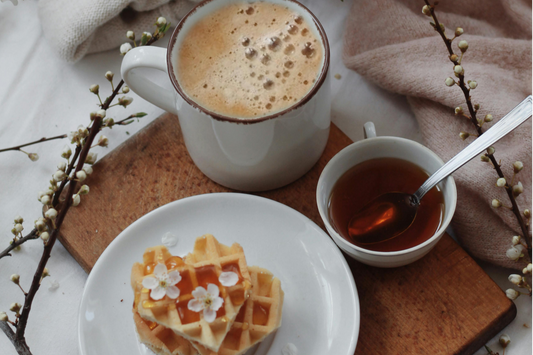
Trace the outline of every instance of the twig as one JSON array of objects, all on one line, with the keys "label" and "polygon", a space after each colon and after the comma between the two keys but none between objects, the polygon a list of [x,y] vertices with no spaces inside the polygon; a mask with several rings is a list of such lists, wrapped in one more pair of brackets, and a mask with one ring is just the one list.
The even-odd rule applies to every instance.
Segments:
[{"label": "twig", "polygon": [[57,136],[48,138],[44,137],[38,140],[20,145],[13,147],[8,148],[0,149],[0,152],[13,151],[19,150],[24,147],[44,142],[59,139],[63,139],[67,137],[67,134]]},{"label": "twig", "polygon": [[15,337],[15,332],[13,331],[8,323],[4,321],[0,321],[0,328],[12,343],[16,350],[19,355],[32,355],[30,350],[24,339],[22,342],[18,341]]},{"label": "twig", "polygon": [[[532,257],[532,247],[528,228],[522,217],[512,190],[512,186],[506,183],[505,188],[506,191],[512,206],[512,210],[515,215],[522,232],[524,238],[527,244],[527,249],[530,262]],[[458,74],[459,82],[458,86],[459,86],[463,92],[470,115],[469,119],[474,126],[479,136],[480,136],[484,133],[481,126],[480,126],[476,117],[476,113],[477,113],[472,104],[470,94],[470,89],[466,87],[465,82],[464,74]],[[452,48],[452,40],[447,38],[434,12],[434,5],[430,4],[429,0],[423,0],[430,9],[430,13],[435,24],[434,28],[439,34],[443,40],[447,48],[450,55],[449,58],[452,63],[457,64],[457,61],[454,62],[451,58],[455,54]],[[486,155],[490,160],[500,179],[505,177],[497,160],[493,154],[487,154]]]},{"label": "twig", "polygon": [[0,252],[0,259],[7,256],[11,256],[10,252],[27,241],[39,238],[37,234],[37,229],[33,229],[29,234],[22,238],[16,239],[18,240],[13,240],[12,242],[4,251]]}]

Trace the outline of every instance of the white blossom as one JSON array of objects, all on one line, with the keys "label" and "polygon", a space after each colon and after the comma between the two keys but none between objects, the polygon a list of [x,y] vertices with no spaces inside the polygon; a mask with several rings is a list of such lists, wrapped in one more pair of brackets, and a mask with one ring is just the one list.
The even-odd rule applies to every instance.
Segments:
[{"label": "white blossom", "polygon": [[10,280],[14,283],[18,285],[19,284],[20,276],[21,275],[16,274],[12,274],[10,278]]},{"label": "white blossom", "polygon": [[18,223],[16,224],[15,224],[14,228],[17,233],[17,234],[22,232],[23,228],[22,224]]},{"label": "white blossom", "polygon": [[85,163],[91,165],[95,163],[97,159],[97,154],[93,152],[89,152],[86,158]]},{"label": "white blossom", "polygon": [[93,94],[98,95],[99,93],[99,85],[95,84],[93,85],[91,85],[89,89]]},{"label": "white blossom", "polygon": [[108,70],[105,74],[105,78],[109,81],[111,82],[113,80],[114,74],[113,72],[109,71]]},{"label": "white blossom", "polygon": [[53,180],[57,182],[64,181],[67,176],[65,172],[61,170],[57,170],[53,175]]},{"label": "white blossom", "polygon": [[14,220],[15,223],[23,223],[23,218],[19,215],[15,217]]},{"label": "white blossom", "polygon": [[506,256],[511,260],[516,261],[521,257],[522,251],[522,247],[519,243],[518,245],[512,246],[506,251]]},{"label": "white blossom", "polygon": [[81,170],[77,172],[76,173],[76,178],[81,182],[85,180],[87,176],[85,172],[86,171]]},{"label": "white blossom", "polygon": [[89,189],[90,190],[88,185],[82,185],[82,186],[79,191],[80,196],[81,195],[85,195],[89,193]]},{"label": "white blossom", "polygon": [[470,89],[475,89],[477,86],[477,82],[475,81],[468,81],[468,86],[469,84]]},{"label": "white blossom", "polygon": [[492,122],[493,120],[493,116],[491,114],[487,114],[484,118],[484,121],[487,122]]},{"label": "white blossom", "polygon": [[504,187],[506,184],[506,179],[504,178],[501,178],[497,179],[496,185],[499,187]]},{"label": "white blossom", "polygon": [[39,155],[36,153],[28,153],[28,156],[31,161],[37,161],[39,159]]},{"label": "white blossom", "polygon": [[521,294],[517,291],[513,289],[507,289],[505,292],[507,297],[512,300],[513,300],[517,299],[520,295]]},{"label": "white blossom", "polygon": [[0,312],[0,321],[2,321],[7,322],[9,319],[6,313],[4,312]]},{"label": "white blossom", "polygon": [[106,136],[102,135],[103,136],[100,136],[98,141],[98,145],[103,147],[107,147],[108,145],[109,140],[108,139]]},{"label": "white blossom", "polygon": [[130,43],[125,43],[121,45],[120,49],[120,53],[123,55],[124,55],[132,49],[132,47]]},{"label": "white blossom", "polygon": [[53,209],[55,208],[49,208],[45,213],[45,217],[50,219],[54,221],[57,216],[57,210]]},{"label": "white blossom", "polygon": [[219,295],[219,289],[217,285],[209,283],[207,286],[207,290],[200,286],[197,287],[192,293],[193,298],[188,303],[188,309],[195,312],[199,312],[203,311],[203,316],[205,321],[209,323],[213,322],[216,318],[216,313],[222,306],[224,301]]},{"label": "white blossom", "polygon": [[72,206],[75,207],[79,205],[81,201],[81,199],[79,195],[78,194],[74,194],[72,197],[73,201],[72,202]]},{"label": "white blossom", "polygon": [[465,40],[461,40],[458,44],[458,48],[464,53],[468,48],[468,42]]},{"label": "white blossom", "polygon": [[89,165],[85,166],[84,166],[82,170],[85,171],[86,174],[88,175],[92,174],[93,170],[93,168]]},{"label": "white blossom", "polygon": [[64,162],[60,162],[57,166],[58,170],[65,172],[67,167],[67,164]]},{"label": "white blossom", "polygon": [[67,145],[65,145],[62,151],[61,156],[66,159],[69,159],[72,153],[71,148]]},{"label": "white blossom", "polygon": [[165,264],[159,264],[155,266],[153,275],[155,277],[149,276],[145,277],[142,282],[143,287],[151,290],[150,297],[155,300],[161,300],[165,295],[172,299],[176,299],[180,294],[180,290],[175,285],[181,281],[182,277],[178,271],[171,271],[169,274]]},{"label": "white blossom", "polygon": [[96,113],[97,116],[103,119],[104,118],[106,117],[106,110],[100,109],[102,110],[98,110]]},{"label": "white blossom", "polygon": [[50,196],[46,195],[45,195],[43,196],[42,196],[40,200],[43,205],[47,205],[51,204],[52,201]]},{"label": "white blossom", "polygon": [[505,348],[510,344],[511,340],[508,334],[502,334],[499,338],[499,342],[502,347]]},{"label": "white blossom", "polygon": [[520,236],[513,236],[512,241],[512,245],[514,246],[519,244],[520,240]]},{"label": "white blossom", "polygon": [[463,74],[464,72],[464,70],[461,65],[455,65],[454,68],[454,72],[459,75],[459,74]]},{"label": "white blossom", "polygon": [[233,272],[222,272],[219,277],[219,281],[222,286],[229,287],[236,285],[239,280],[239,277],[237,273]]},{"label": "white blossom", "polygon": [[35,228],[39,231],[43,231],[45,230],[47,226],[45,221],[44,219],[40,219],[36,221],[35,222]]},{"label": "white blossom", "polygon": [[487,153],[491,155],[495,153],[495,148],[493,146],[489,146],[491,147],[487,148]]},{"label": "white blossom", "polygon": [[50,236],[48,232],[43,232],[40,234],[40,238],[45,242],[48,241]]},{"label": "white blossom", "polygon": [[517,161],[513,163],[513,169],[515,174],[520,172],[523,168],[523,163],[521,161]]},{"label": "white blossom", "polygon": [[128,86],[124,85],[122,88],[122,93],[126,94],[129,93],[130,90]]},{"label": "white blossom", "polygon": [[508,280],[512,283],[516,285],[520,285],[522,281],[522,277],[520,275],[516,274],[512,274],[508,276]]},{"label": "white blossom", "polygon": [[455,36],[459,36],[463,34],[464,32],[463,28],[459,27],[457,27],[455,31]]},{"label": "white blossom", "polygon": [[124,106],[122,107],[127,107],[128,105],[132,103],[133,99],[134,98],[127,96],[125,96],[118,99],[119,106],[120,105]]},{"label": "white blossom", "polygon": [[521,182],[518,182],[517,184],[513,186],[512,190],[515,197],[519,196],[522,192],[523,194],[523,186]]},{"label": "white blossom", "polygon": [[450,77],[449,77],[445,79],[445,82],[446,86],[452,87],[450,86],[452,86],[456,83],[454,79]]},{"label": "white blossom", "polygon": [[162,17],[159,17],[156,22],[156,26],[160,27],[166,24],[167,22],[166,18]]}]

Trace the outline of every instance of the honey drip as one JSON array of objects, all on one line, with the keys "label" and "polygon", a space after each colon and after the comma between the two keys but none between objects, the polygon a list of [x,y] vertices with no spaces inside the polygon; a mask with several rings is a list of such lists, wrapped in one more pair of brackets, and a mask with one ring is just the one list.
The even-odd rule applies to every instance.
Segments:
[{"label": "honey drip", "polygon": [[185,265],[185,264],[182,258],[178,256],[173,256],[168,259],[167,260],[165,264],[168,270],[170,270],[176,268],[176,267]]},{"label": "honey drip", "polygon": [[199,267],[200,268],[195,268],[198,285],[203,287],[207,289],[207,285],[210,283],[219,286],[218,276],[215,268],[212,264],[207,266]]},{"label": "honey drip", "polygon": [[190,275],[189,271],[182,271],[181,274],[182,279],[181,280],[177,285],[177,286],[180,290],[180,294],[183,295],[187,295],[191,294],[194,289],[194,288]]},{"label": "honey drip", "polygon": [[255,305],[254,303],[253,314],[253,324],[258,325],[265,325],[268,323],[269,313],[269,307],[267,306],[263,306],[257,303]]},{"label": "honey drip", "polygon": [[236,290],[229,293],[229,297],[230,297],[232,303],[236,306],[238,306],[244,303],[245,299],[245,294],[244,290],[238,289],[240,290]]}]

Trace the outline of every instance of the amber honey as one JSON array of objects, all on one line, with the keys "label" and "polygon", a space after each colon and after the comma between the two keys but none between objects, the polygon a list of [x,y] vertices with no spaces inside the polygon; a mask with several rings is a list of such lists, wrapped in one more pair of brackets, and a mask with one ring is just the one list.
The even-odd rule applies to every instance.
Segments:
[{"label": "amber honey", "polygon": [[378,243],[361,245],[354,241],[348,233],[348,224],[352,217],[367,204],[382,194],[394,192],[414,193],[430,175],[417,165],[405,160],[394,158],[379,158],[366,161],[355,166],[342,175],[333,187],[328,206],[329,217],[332,225],[339,234],[351,243],[370,250],[381,251],[395,251],[407,249],[422,243],[432,237],[441,225],[444,214],[444,197],[438,186],[429,191],[422,199],[414,222],[408,229],[397,237]]},{"label": "amber honey", "polygon": [[176,308],[182,324],[187,324],[199,321],[200,319],[200,314],[196,312],[192,311],[188,309],[188,300],[184,300],[176,303]]},{"label": "amber honey", "polygon": [[255,303],[253,309],[253,324],[258,325],[265,325],[268,323],[269,313],[270,308],[268,306],[264,306],[258,303]]}]

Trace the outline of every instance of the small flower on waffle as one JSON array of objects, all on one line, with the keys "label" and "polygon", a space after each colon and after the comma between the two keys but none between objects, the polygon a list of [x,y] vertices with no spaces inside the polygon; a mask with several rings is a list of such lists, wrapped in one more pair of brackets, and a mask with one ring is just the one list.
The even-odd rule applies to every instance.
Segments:
[{"label": "small flower on waffle", "polygon": [[172,271],[169,273],[167,272],[167,268],[165,264],[158,264],[154,269],[154,277],[149,276],[143,279],[142,283],[143,287],[151,290],[150,297],[155,300],[161,300],[166,294],[169,298],[173,299],[177,298],[180,294],[180,289],[174,285],[180,282],[182,278],[178,271]]},{"label": "small flower on waffle", "polygon": [[222,272],[219,277],[219,281],[222,286],[229,287],[236,285],[239,280],[239,276],[234,272]]},{"label": "small flower on waffle", "polygon": [[204,318],[206,322],[210,323],[214,321],[216,317],[216,313],[222,305],[224,301],[223,298],[219,297],[219,289],[217,285],[213,284],[207,284],[207,290],[199,285],[192,293],[193,298],[188,303],[188,307],[191,311],[198,312],[203,311]]}]

